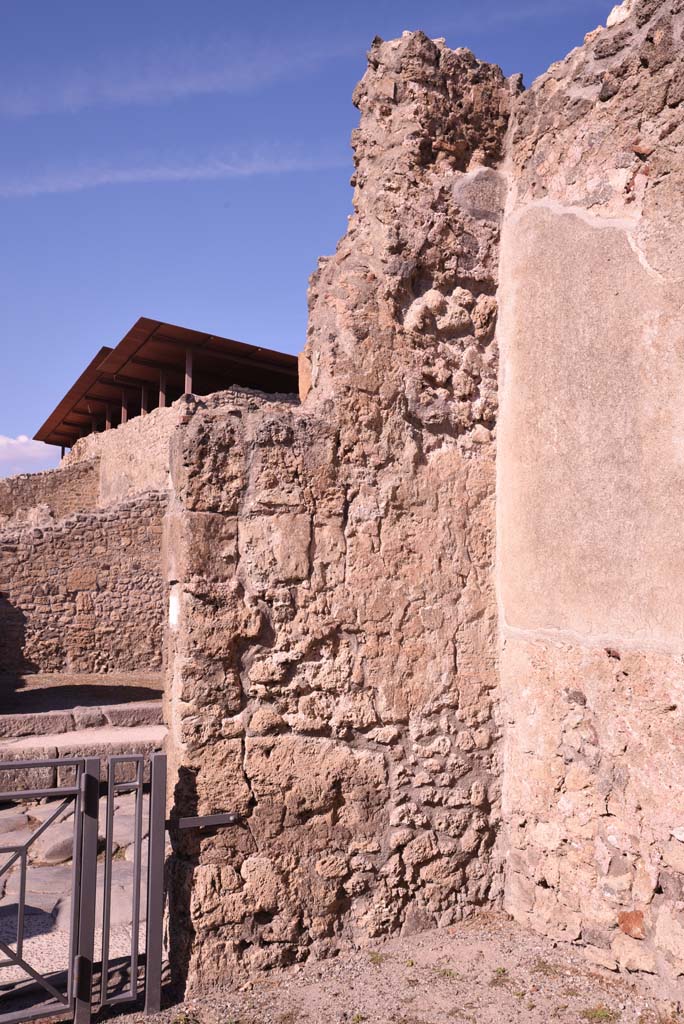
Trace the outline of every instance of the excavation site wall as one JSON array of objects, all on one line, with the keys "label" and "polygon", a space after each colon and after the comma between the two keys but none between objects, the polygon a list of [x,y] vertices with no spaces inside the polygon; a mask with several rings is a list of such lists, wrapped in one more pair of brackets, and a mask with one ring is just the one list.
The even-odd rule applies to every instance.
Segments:
[{"label": "excavation site wall", "polygon": [[0,480],[0,675],[7,678],[6,686],[14,685],[18,673],[136,673],[162,670],[167,601],[162,568],[162,529],[168,485],[170,438],[184,416],[183,400],[110,430],[82,437],[55,470]]},{"label": "excavation site wall", "polygon": [[309,336],[301,367],[310,388],[302,406],[251,398],[200,402],[187,427],[175,435],[166,552],[170,596],[169,741],[177,784],[173,812],[182,815],[235,810],[241,823],[202,840],[179,834],[171,864],[175,979],[193,990],[388,934],[445,925],[502,896],[502,861],[495,842],[500,823],[501,724],[497,711],[497,614],[494,590],[495,446],[497,399],[496,300],[499,226],[506,189],[497,167],[516,84],[465,51],[455,53],[419,33],[371,47],[368,71],[355,94],[362,125],[355,135],[355,214],[335,256],[321,263],[311,282]]},{"label": "excavation site wall", "polygon": [[49,516],[59,519],[70,514],[95,508],[98,504],[99,488],[99,463],[95,460],[86,460],[70,467],[63,466],[55,470],[17,476],[0,480],[0,529],[12,524],[19,525],[35,519],[39,509],[42,518]]},{"label": "excavation site wall", "polygon": [[80,439],[64,459],[64,466],[73,472],[84,463],[95,462],[98,468],[97,503],[99,507],[109,507],[149,491],[166,491],[168,486],[170,441],[174,431],[183,420],[185,402],[182,398],[169,407],[156,409],[143,416],[137,416],[109,431],[94,432]]},{"label": "excavation site wall", "polygon": [[482,907],[499,907],[545,935],[581,944],[595,965],[653,975],[659,990],[684,999],[684,593],[684,320],[684,0],[628,0],[577,49],[524,92],[521,79],[418,32],[371,44],[366,72],[354,95],[361,122],[354,134],[354,213],[334,256],[321,260],[310,281],[308,341],[300,358],[301,401],[236,389],[179,403],[80,441],[57,472],[0,487],[0,672],[166,669],[170,819],[231,811],[238,822],[211,833],[171,830],[173,850],[167,865],[172,977],[187,993],[243,981],[255,972],[385,936],[453,924]]},{"label": "excavation site wall", "polygon": [[151,671],[161,669],[166,604],[161,566],[161,537],[166,495],[151,494],[104,512],[77,513],[58,521],[0,531],[0,677],[26,673],[69,672]]},{"label": "excavation site wall", "polygon": [[502,638],[501,685],[506,712],[504,807],[509,843],[506,906],[514,916],[555,937],[586,943],[588,956],[601,965],[657,973],[672,983],[684,970],[684,657],[684,539],[680,511],[684,498],[684,229],[682,218],[684,195],[684,7],[681,2],[644,2],[616,10],[611,27],[597,32],[520,98],[509,143],[514,184],[503,231],[501,282],[502,413],[499,425],[498,540]]}]

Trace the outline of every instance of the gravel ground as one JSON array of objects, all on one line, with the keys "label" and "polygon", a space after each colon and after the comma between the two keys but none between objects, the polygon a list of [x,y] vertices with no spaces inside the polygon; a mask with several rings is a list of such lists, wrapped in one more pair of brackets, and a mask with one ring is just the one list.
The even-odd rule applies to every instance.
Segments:
[{"label": "gravel ground", "polygon": [[[499,914],[484,914],[477,919],[449,929],[386,942],[330,960],[314,962],[272,972],[239,991],[227,991],[171,1007],[152,1020],[159,1024],[455,1024],[506,1024],[510,1022],[576,1024],[684,1024],[675,1007],[659,1001],[653,993],[628,977],[618,976],[589,965],[579,950],[554,944],[531,934]],[[138,1024],[147,1019],[141,1014],[128,1014],[120,1024]]]}]

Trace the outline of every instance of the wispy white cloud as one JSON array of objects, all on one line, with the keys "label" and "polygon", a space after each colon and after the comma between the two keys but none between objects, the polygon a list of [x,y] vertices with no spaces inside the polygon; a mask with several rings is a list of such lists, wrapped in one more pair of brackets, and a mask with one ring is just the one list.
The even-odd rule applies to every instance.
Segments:
[{"label": "wispy white cloud", "polygon": [[275,153],[271,155],[252,155],[222,158],[212,157],[200,161],[145,163],[136,163],[121,166],[98,164],[63,170],[53,170],[20,179],[0,179],[0,199],[17,199],[49,194],[70,193],[103,186],[154,183],[204,181],[253,177],[260,175],[277,175],[294,172],[307,173],[350,165],[350,157],[342,155],[319,158]]},{"label": "wispy white cloud", "polygon": [[55,467],[59,460],[59,451],[53,446],[47,445],[30,439],[25,435],[20,435],[15,438],[0,434],[0,477],[10,476],[22,473],[36,472]]},{"label": "wispy white cloud", "polygon": [[117,61],[105,58],[96,65],[72,69],[42,69],[41,75],[21,81],[0,79],[0,116],[18,118],[47,113],[71,113],[92,107],[132,105],[152,105],[180,98],[220,93],[243,93],[265,87],[275,82],[309,73],[335,58],[358,55],[358,46],[336,40],[335,44],[316,42],[300,43],[296,46],[255,46],[253,41],[235,39],[204,46],[181,45],[119,55]]},{"label": "wispy white cloud", "polygon": [[[131,50],[114,58],[106,53],[77,67],[44,67],[35,70],[25,63],[25,78],[17,79],[16,72],[4,79],[0,68],[0,117],[21,118],[53,113],[74,113],[88,108],[152,105],[189,97],[222,93],[237,94],[254,91],[284,80],[299,78],[324,68],[332,59],[361,58],[368,40],[358,32],[329,38],[286,39],[268,43],[236,37],[201,43],[186,41],[156,45]],[[603,0],[531,0],[503,5],[484,0],[475,14],[468,8],[457,13],[455,19],[442,19],[438,31],[487,33],[507,24],[561,17],[573,11],[603,8]],[[611,0],[605,0],[605,15],[610,10]]]}]

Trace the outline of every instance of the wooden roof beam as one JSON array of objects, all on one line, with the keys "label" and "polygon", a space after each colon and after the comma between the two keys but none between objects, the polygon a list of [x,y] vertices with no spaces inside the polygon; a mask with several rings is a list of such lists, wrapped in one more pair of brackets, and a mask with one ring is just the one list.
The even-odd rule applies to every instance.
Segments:
[{"label": "wooden roof beam", "polygon": [[170,365],[166,362],[148,359],[136,356],[132,356],[128,361],[129,363],[152,369],[157,369],[166,372],[167,374],[176,372],[180,379],[183,375],[183,366],[174,367]]},{"label": "wooden roof beam", "polygon": [[[198,350],[205,356],[216,361],[244,365],[255,368],[272,367],[275,371],[291,377],[296,374],[296,368],[287,366],[280,362],[271,360],[267,357],[231,354],[214,349],[209,349],[203,346],[191,345],[181,340],[155,335],[148,339],[149,342],[168,344],[178,348]],[[222,340],[210,335],[207,341]],[[131,362],[139,357],[131,357]]]}]

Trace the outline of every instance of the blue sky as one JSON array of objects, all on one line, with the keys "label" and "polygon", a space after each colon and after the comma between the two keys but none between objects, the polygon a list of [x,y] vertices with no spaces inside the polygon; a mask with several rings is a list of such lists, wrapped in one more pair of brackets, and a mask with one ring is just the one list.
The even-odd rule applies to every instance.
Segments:
[{"label": "blue sky", "polygon": [[365,53],[374,35],[390,38],[417,27],[501,65],[506,73],[523,72],[527,85],[607,17],[611,2],[602,0],[361,0],[234,3],[228,0],[131,0],[103,3],[84,0],[0,0],[0,219],[0,338],[3,386],[0,407],[0,476],[55,465],[55,449],[26,442],[102,344],[115,344],[141,315],[293,352],[300,351],[305,337],[307,280],[319,256],[332,253],[351,209],[349,134],[359,119],[350,95],[365,66]]}]

